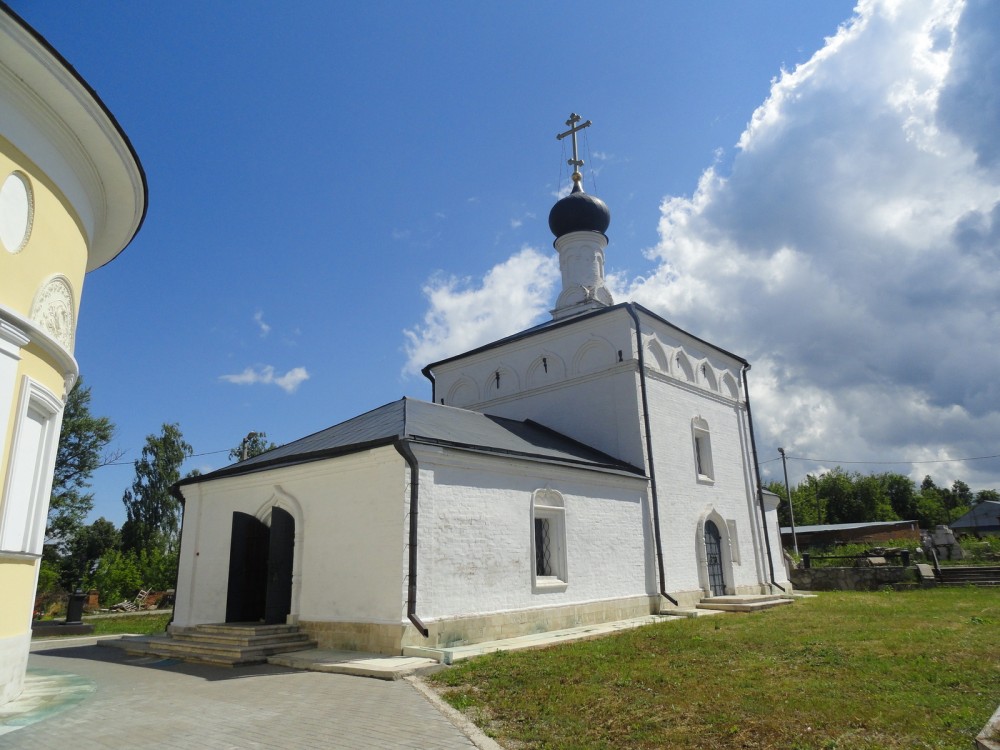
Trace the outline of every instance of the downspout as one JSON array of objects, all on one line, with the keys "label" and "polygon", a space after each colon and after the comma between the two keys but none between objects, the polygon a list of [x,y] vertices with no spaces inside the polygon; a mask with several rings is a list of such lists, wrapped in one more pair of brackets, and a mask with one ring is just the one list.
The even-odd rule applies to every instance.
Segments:
[{"label": "downspout", "polygon": [[426,378],[430,380],[432,389],[431,400],[432,404],[436,402],[436,380],[434,375],[430,368],[430,364],[421,369],[421,372]]},{"label": "downspout", "polygon": [[635,323],[641,396],[645,436],[648,470],[650,482],[650,491],[652,502],[655,547],[658,569],[659,594],[678,607],[678,601],[668,594],[665,589],[665,577],[659,519],[657,486],[656,482],[652,446],[644,360],[644,350],[641,337],[641,329],[638,315],[633,305],[629,303],[624,306]]},{"label": "downspout", "polygon": [[404,459],[410,468],[410,511],[408,568],[407,617],[423,637],[428,637],[429,633],[427,628],[418,617],[416,613],[417,578],[417,542],[418,520],[418,466],[416,458],[406,438],[393,442],[394,447]]},{"label": "downspout", "polygon": [[176,483],[169,488],[169,492],[179,503],[181,507],[181,523],[179,531],[178,544],[177,564],[175,569],[174,582],[174,600],[169,621],[165,627],[165,631],[169,632],[169,627],[173,622],[177,599],[177,585],[179,581],[179,572],[181,557],[181,548],[183,541],[183,531],[186,514],[186,501]]},{"label": "downspout", "polygon": [[746,373],[751,368],[750,364],[746,363],[741,370],[747,413],[755,481],[756,481],[756,493],[760,509],[770,576],[770,584],[785,592],[785,588],[775,582],[775,578],[773,561],[769,538],[768,526],[766,518],[758,460],[755,442],[751,408],[750,403],[747,377]]}]

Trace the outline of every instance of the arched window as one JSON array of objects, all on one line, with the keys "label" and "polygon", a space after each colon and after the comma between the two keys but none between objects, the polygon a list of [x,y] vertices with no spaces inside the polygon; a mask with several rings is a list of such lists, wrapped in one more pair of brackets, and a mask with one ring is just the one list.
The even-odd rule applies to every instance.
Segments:
[{"label": "arched window", "polygon": [[712,457],[711,441],[708,423],[700,417],[692,419],[692,433],[694,457],[697,479],[701,482],[714,482],[714,467]]},{"label": "arched window", "polygon": [[554,589],[563,590],[568,580],[566,547],[565,506],[562,494],[557,491],[548,489],[538,489],[532,495],[532,538],[533,580],[536,589]]}]

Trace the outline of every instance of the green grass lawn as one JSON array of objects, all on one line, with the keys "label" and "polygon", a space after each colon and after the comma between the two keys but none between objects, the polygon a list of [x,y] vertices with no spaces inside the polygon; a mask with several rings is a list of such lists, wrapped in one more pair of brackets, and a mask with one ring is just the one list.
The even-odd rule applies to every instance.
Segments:
[{"label": "green grass lawn", "polygon": [[529,651],[495,654],[462,663],[429,678],[447,700],[508,748],[808,748],[825,749],[968,748],[1000,702],[1000,590],[966,587],[883,593],[831,592],[784,607],[753,614],[731,614],[653,625],[596,640]]},{"label": "green grass lawn", "polygon": [[[96,617],[83,616],[83,622],[95,626],[92,635],[135,634],[144,635],[165,633],[167,625],[171,617],[170,613],[159,613],[155,614],[132,614],[113,617]],[[55,630],[51,632],[44,632],[39,637],[47,639],[54,638],[81,637],[77,634],[60,634]],[[64,617],[51,620],[52,623],[60,623],[64,621]]]},{"label": "green grass lawn", "polygon": [[125,634],[160,634],[164,633],[171,616],[169,613],[150,615],[130,615],[119,617],[92,619],[84,617],[83,622],[94,625],[94,635]]}]

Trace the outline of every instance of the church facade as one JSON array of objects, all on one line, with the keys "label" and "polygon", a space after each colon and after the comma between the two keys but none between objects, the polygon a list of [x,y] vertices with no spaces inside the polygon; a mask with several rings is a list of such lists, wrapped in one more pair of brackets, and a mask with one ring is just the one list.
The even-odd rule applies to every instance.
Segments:
[{"label": "church facade", "polygon": [[209,622],[296,622],[325,648],[348,648],[392,654],[411,646],[441,647],[670,611],[714,596],[790,592],[782,560],[775,496],[760,492],[744,359],[689,334],[636,303],[614,304],[603,280],[610,213],[602,201],[583,192],[577,169],[572,192],[554,205],[549,219],[562,272],[562,290],[549,322],[423,368],[431,384],[431,401],[403,399],[233,466],[181,481],[174,490],[185,506],[174,631]]}]

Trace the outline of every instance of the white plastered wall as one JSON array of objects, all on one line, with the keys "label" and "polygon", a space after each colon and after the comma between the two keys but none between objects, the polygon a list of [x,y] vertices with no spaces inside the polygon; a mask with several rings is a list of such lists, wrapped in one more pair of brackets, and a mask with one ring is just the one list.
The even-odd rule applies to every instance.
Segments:
[{"label": "white plastered wall", "polygon": [[[703,572],[699,563],[704,557],[703,540],[699,535],[700,524],[710,515],[714,515],[725,543],[736,547],[722,556],[730,568],[725,571],[727,589],[760,586],[762,582],[759,561],[763,550],[758,546],[760,515],[755,513],[754,498],[748,479],[749,463],[742,434],[742,412],[736,403],[709,395],[685,384],[656,377],[647,377],[647,384],[666,578],[666,589],[670,592],[704,591]],[[709,425],[714,475],[711,481],[699,478],[695,465],[692,420],[699,417]]]},{"label": "white plastered wall", "polygon": [[400,597],[400,582],[404,574],[404,525],[408,468],[400,455],[391,446],[335,458],[238,477],[220,479],[182,487],[186,502],[174,624],[182,627],[225,620],[233,511],[240,511],[268,521],[270,507],[276,504],[291,513],[296,523],[291,620],[389,623],[398,624],[405,618],[405,608]]},{"label": "white plastered wall", "polygon": [[[652,544],[646,480],[497,457],[422,447],[415,448],[421,469],[419,543],[418,614],[426,622],[447,618],[472,616],[653,595],[655,591]],[[562,493],[565,511],[567,577],[566,586],[543,590],[533,586],[532,519],[532,492],[544,488]]]},{"label": "white plastered wall", "polygon": [[[644,467],[644,444],[638,422],[640,414],[635,336],[632,319],[624,309],[584,319],[535,334],[435,368],[435,396],[446,404],[519,420],[532,419],[635,466]],[[495,377],[500,372],[499,388]]]}]

